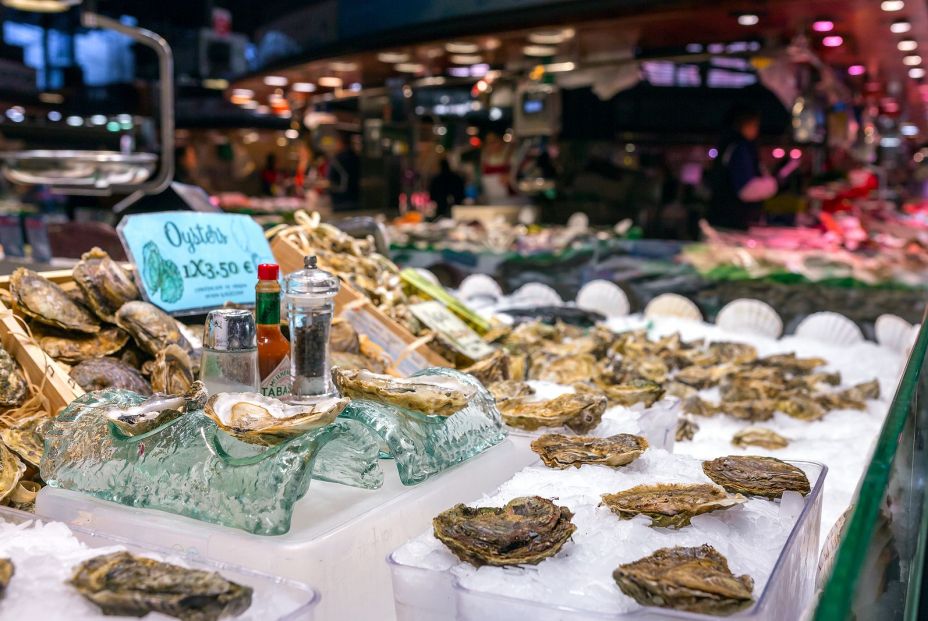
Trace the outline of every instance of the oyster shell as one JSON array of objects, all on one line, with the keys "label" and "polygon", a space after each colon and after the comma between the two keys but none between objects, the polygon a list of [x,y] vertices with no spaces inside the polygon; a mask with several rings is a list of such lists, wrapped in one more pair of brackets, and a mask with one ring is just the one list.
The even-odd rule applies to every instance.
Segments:
[{"label": "oyster shell", "polygon": [[222,430],[245,442],[264,445],[275,445],[313,429],[325,426],[333,422],[349,403],[348,398],[329,398],[310,404],[290,404],[255,393],[220,393],[210,397],[205,406],[204,411]]},{"label": "oyster shell", "polygon": [[36,420],[21,427],[8,427],[0,428],[0,441],[29,465],[38,467],[42,455],[44,451],[44,443],[37,430],[40,420]]},{"label": "oyster shell", "polygon": [[848,401],[857,401],[862,402],[867,400],[880,399],[880,385],[877,379],[866,382],[860,383],[845,390],[840,393],[842,398]]},{"label": "oyster shell", "polygon": [[703,462],[703,471],[710,479],[730,492],[774,498],[780,498],[784,491],[796,491],[803,495],[809,494],[811,488],[805,473],[797,467],[772,457],[748,456],[726,456]]},{"label": "oyster shell", "polygon": [[124,303],[139,299],[139,290],[128,273],[114,261],[110,257],[107,253],[97,246],[82,255],[81,260],[73,269],[72,275],[76,283],[81,290],[90,309],[102,320],[111,323],[115,323],[115,314]]},{"label": "oyster shell", "polygon": [[124,433],[131,436],[140,435],[167,423],[185,414],[204,408],[208,395],[204,384],[199,381],[194,381],[185,392],[172,395],[158,394],[153,395],[138,405],[125,407],[112,407],[104,412],[104,416]]},{"label": "oyster shell", "polygon": [[728,615],[743,609],[752,604],[753,579],[748,575],[736,576],[730,571],[726,558],[708,544],[697,547],[683,547],[663,548],[634,562],[621,565],[613,571],[613,577],[621,591],[643,606],[657,606],[712,615]]},{"label": "oyster shell", "polygon": [[557,553],[570,538],[576,528],[571,521],[573,514],[568,508],[556,505],[550,500],[534,496],[514,498],[501,508],[486,507],[480,508],[471,508],[461,504],[443,512],[433,519],[434,536],[441,541],[461,560],[477,567],[485,565],[502,566],[525,564],[537,564],[546,558]]},{"label": "oyster shell", "polygon": [[337,367],[345,369],[349,369],[368,370],[375,373],[383,373],[387,370],[387,366],[382,360],[369,358],[359,354],[344,352],[332,351],[330,354],[330,359],[333,367]]},{"label": "oyster shell", "polygon": [[392,405],[431,415],[450,416],[466,406],[478,391],[475,387],[448,376],[425,374],[403,379],[362,370],[353,370],[334,368],[332,372],[334,383],[343,396],[353,399],[365,399]]},{"label": "oyster shell", "polygon": [[709,354],[718,362],[722,362],[739,365],[749,363],[754,361],[758,358],[758,353],[755,347],[751,345],[743,343],[718,341],[710,343],[707,349]]},{"label": "oyster shell", "polygon": [[664,484],[640,485],[618,493],[602,495],[603,504],[623,519],[630,519],[636,515],[642,514],[651,518],[651,526],[679,528],[688,525],[693,516],[724,509],[746,502],[746,498],[739,494],[728,494],[723,488],[716,485],[704,483]]},{"label": "oyster shell", "polygon": [[661,398],[664,392],[660,385],[652,381],[641,379],[637,379],[625,384],[612,384],[597,382],[598,386],[608,399],[610,403],[628,406],[638,403],[643,403],[648,407]]},{"label": "oyster shell", "polygon": [[112,326],[102,328],[97,334],[91,335],[75,333],[63,333],[41,328],[38,324],[34,324],[33,334],[43,351],[55,359],[70,364],[75,364],[85,360],[112,355],[119,351],[128,343],[129,335],[118,327]]},{"label": "oyster shell", "polygon": [[189,353],[193,351],[189,343],[180,331],[176,321],[166,313],[150,303],[141,301],[132,301],[123,305],[115,314],[116,324],[131,335],[140,348],[154,357],[163,349],[172,344],[178,345]]},{"label": "oyster shell", "polygon": [[577,468],[585,464],[599,464],[615,467],[627,465],[638,458],[650,446],[644,437],[628,434],[619,434],[604,438],[589,436],[571,436],[560,434],[544,434],[531,443],[532,450],[539,455],[545,465],[552,468],[563,469],[573,466]]},{"label": "oyster shell", "polygon": [[11,560],[0,558],[0,598],[2,598],[7,587],[15,572],[14,566]]},{"label": "oyster shell", "polygon": [[533,379],[553,382],[566,385],[589,380],[597,375],[597,367],[596,360],[591,354],[582,354],[553,358],[543,352],[532,359],[529,375]]},{"label": "oyster shell", "polygon": [[714,416],[719,411],[718,406],[704,400],[696,394],[683,400],[682,405],[682,409],[683,413],[697,416],[708,417]]},{"label": "oyster shell", "polygon": [[22,404],[26,398],[28,391],[28,385],[16,362],[5,348],[0,347],[0,407],[15,407]]},{"label": "oyster shell", "polygon": [[795,353],[788,353],[768,356],[757,360],[756,364],[769,367],[776,367],[788,372],[796,374],[808,373],[819,367],[826,365],[827,361],[820,358],[798,358]]},{"label": "oyster shell", "polygon": [[9,450],[3,442],[0,442],[0,504],[16,489],[26,469],[26,467],[11,450]]},{"label": "oyster shell", "polygon": [[512,399],[516,399],[531,396],[535,394],[535,389],[530,385],[524,381],[512,380],[506,380],[491,384],[487,387],[498,403]]},{"label": "oyster shell", "polygon": [[776,402],[776,409],[793,418],[810,421],[822,418],[827,413],[824,407],[813,398],[797,395]]},{"label": "oyster shell", "polygon": [[487,357],[462,370],[463,373],[470,374],[486,386],[498,382],[509,380],[509,357],[505,350],[500,349]]},{"label": "oyster shell", "polygon": [[682,416],[678,418],[677,427],[675,433],[675,441],[679,442],[684,441],[691,441],[699,429],[699,425],[691,418],[687,416]]},{"label": "oyster shell", "polygon": [[757,426],[751,426],[742,429],[735,434],[732,439],[732,444],[739,447],[758,446],[770,450],[775,450],[787,447],[789,443],[788,439],[769,429]]},{"label": "oyster shell", "polygon": [[146,396],[152,394],[151,387],[138,370],[116,358],[108,357],[84,360],[73,367],[69,373],[70,377],[80,385],[82,389],[88,392],[110,388],[117,388],[129,390]]},{"label": "oyster shell", "polygon": [[714,408],[719,412],[727,414],[732,417],[741,420],[745,420],[753,422],[766,421],[772,418],[777,408],[777,402],[770,399],[761,399],[759,400],[737,401],[724,402]]},{"label": "oyster shell", "polygon": [[708,367],[696,366],[692,366],[686,367],[677,372],[674,378],[676,381],[700,390],[718,385],[723,379],[731,374],[735,371],[735,367],[725,364],[721,365]]},{"label": "oyster shell", "polygon": [[191,569],[132,555],[128,552],[122,551],[91,558],[79,564],[75,569],[70,582],[85,598],[98,606],[105,615],[142,617],[152,611],[187,621],[216,621],[222,617],[239,615],[250,607],[253,589],[227,580],[217,573]]},{"label": "oyster shell", "polygon": [[342,352],[354,354],[360,354],[360,345],[359,336],[357,332],[347,320],[342,318],[336,318],[331,322],[329,341],[330,339],[330,349],[334,352]]},{"label": "oyster shell", "polygon": [[63,289],[35,272],[24,268],[17,268],[11,276],[9,285],[15,311],[38,322],[62,329],[94,334],[100,330],[99,321],[94,315],[74,301]]},{"label": "oyster shell", "polygon": [[178,345],[171,344],[159,352],[154,361],[151,372],[150,380],[152,390],[157,393],[174,394],[181,394],[188,390],[195,379],[192,362],[189,355]]},{"label": "oyster shell", "polygon": [[607,400],[603,395],[574,393],[561,395],[553,399],[540,401],[529,401],[525,399],[512,399],[496,403],[505,421],[509,425],[528,430],[533,430],[543,427],[556,427],[565,425],[577,433],[585,433],[596,427],[600,422],[608,404]]}]

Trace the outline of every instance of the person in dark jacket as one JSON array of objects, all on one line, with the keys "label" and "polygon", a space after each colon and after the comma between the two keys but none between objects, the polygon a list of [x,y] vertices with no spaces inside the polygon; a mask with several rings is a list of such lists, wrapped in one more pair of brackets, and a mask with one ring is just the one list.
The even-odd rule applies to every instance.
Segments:
[{"label": "person in dark jacket", "polygon": [[462,203],[465,195],[465,186],[463,178],[452,170],[447,158],[443,158],[440,163],[440,172],[431,180],[429,188],[430,199],[436,204],[436,217],[451,217],[451,206]]}]

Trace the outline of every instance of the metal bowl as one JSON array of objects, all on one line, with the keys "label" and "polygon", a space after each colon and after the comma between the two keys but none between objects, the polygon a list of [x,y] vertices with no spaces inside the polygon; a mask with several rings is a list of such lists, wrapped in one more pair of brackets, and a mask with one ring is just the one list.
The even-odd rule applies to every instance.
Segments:
[{"label": "metal bowl", "polygon": [[114,186],[134,186],[144,183],[155,172],[158,156],[148,153],[138,153],[126,154],[110,151],[31,150],[25,151],[0,153],[0,157],[3,161],[3,175],[11,182],[31,185],[38,184],[58,186],[104,189]]}]

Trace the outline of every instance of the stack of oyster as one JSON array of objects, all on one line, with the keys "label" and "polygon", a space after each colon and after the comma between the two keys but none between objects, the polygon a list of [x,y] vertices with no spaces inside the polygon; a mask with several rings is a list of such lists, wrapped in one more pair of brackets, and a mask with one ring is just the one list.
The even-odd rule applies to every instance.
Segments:
[{"label": "stack of oyster", "polygon": [[8,415],[25,404],[30,395],[31,389],[20,366],[5,349],[0,348],[0,505],[8,504],[16,508],[26,509],[30,507],[41,484],[39,479],[38,466],[43,450],[42,440],[37,431],[45,412],[21,418]]}]

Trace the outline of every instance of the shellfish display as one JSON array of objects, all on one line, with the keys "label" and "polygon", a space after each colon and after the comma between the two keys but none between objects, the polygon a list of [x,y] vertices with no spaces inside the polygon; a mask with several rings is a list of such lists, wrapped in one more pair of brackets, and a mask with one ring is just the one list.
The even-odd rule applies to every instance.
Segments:
[{"label": "shellfish display", "polygon": [[505,422],[509,425],[528,430],[533,430],[543,427],[553,427],[566,426],[578,433],[585,433],[595,428],[600,422],[608,404],[606,397],[600,394],[582,393],[574,393],[561,395],[551,400],[532,401],[527,398],[510,399],[497,404]]},{"label": "shellfish display", "polygon": [[15,573],[15,568],[12,562],[8,559],[0,559],[0,598],[2,598],[6,589]]},{"label": "shellfish display", "polygon": [[0,407],[14,407],[22,404],[26,397],[28,392],[28,387],[25,379],[17,363],[8,352],[4,348],[0,347]]},{"label": "shellfish display", "polygon": [[429,415],[450,416],[465,407],[477,393],[477,389],[454,378],[443,375],[419,375],[408,378],[401,378],[373,373],[367,371],[333,368],[332,374],[335,385],[343,396],[353,399],[365,399],[415,411]]},{"label": "shellfish display", "polygon": [[70,377],[80,385],[82,389],[88,392],[110,388],[126,389],[144,395],[152,395],[152,390],[149,384],[138,370],[116,358],[108,357],[88,359],[73,367],[70,372]]},{"label": "shellfish display", "polygon": [[163,349],[172,344],[178,345],[188,352],[192,351],[190,344],[181,332],[175,320],[169,315],[152,304],[141,301],[132,301],[125,304],[116,312],[115,317],[117,325],[130,334],[140,348],[154,357]]},{"label": "shellfish display", "polygon": [[640,436],[629,434],[620,434],[604,438],[589,436],[574,436],[550,433],[540,436],[531,443],[532,450],[539,455],[545,465],[552,468],[564,469],[572,466],[578,468],[585,464],[599,464],[614,467],[624,466],[637,459],[648,447],[648,441]]},{"label": "shellfish display", "polygon": [[12,451],[8,449],[4,443],[0,441],[0,504],[15,491],[26,470],[25,466]]},{"label": "shellfish display", "polygon": [[784,448],[788,446],[789,442],[786,438],[772,430],[763,427],[755,426],[751,426],[743,429],[736,433],[732,439],[732,444],[739,447],[758,446],[770,450],[774,450]]},{"label": "shellfish display", "polygon": [[127,302],[139,299],[140,293],[131,276],[104,251],[97,246],[82,255],[81,260],[73,269],[72,274],[75,282],[80,289],[89,308],[102,320],[109,323],[115,323],[115,313]]},{"label": "shellfish display", "polygon": [[151,367],[150,380],[152,390],[157,393],[178,394],[185,392],[194,381],[195,377],[192,362],[189,355],[178,345],[170,344],[158,353]]},{"label": "shellfish display", "polygon": [[68,364],[76,364],[86,360],[114,355],[125,347],[129,340],[129,335],[120,328],[113,326],[102,327],[98,333],[92,335],[41,328],[38,323],[33,325],[33,334],[42,349],[50,356],[55,359]]},{"label": "shellfish display", "polygon": [[640,514],[651,518],[651,526],[679,528],[688,525],[693,516],[709,512],[730,508],[747,501],[745,497],[739,494],[728,494],[722,487],[711,484],[695,484],[664,484],[640,485],[621,492],[602,495],[603,504],[624,520]]},{"label": "shellfish display", "polygon": [[772,457],[748,456],[724,456],[703,463],[703,471],[709,478],[729,492],[771,498],[780,498],[785,491],[794,491],[804,495],[810,492],[810,484],[804,472],[796,466]]},{"label": "shellfish display", "polygon": [[264,445],[274,445],[313,429],[331,424],[350,402],[344,398],[331,398],[322,400],[312,404],[288,404],[276,399],[253,393],[220,393],[211,396],[205,405],[204,411],[222,430],[245,442]]},{"label": "shellfish display", "polygon": [[208,395],[206,389],[202,382],[194,381],[184,393],[172,395],[158,394],[153,395],[138,405],[121,407],[114,407],[106,410],[104,414],[110,421],[124,433],[131,436],[143,434],[183,415],[204,408]]}]

